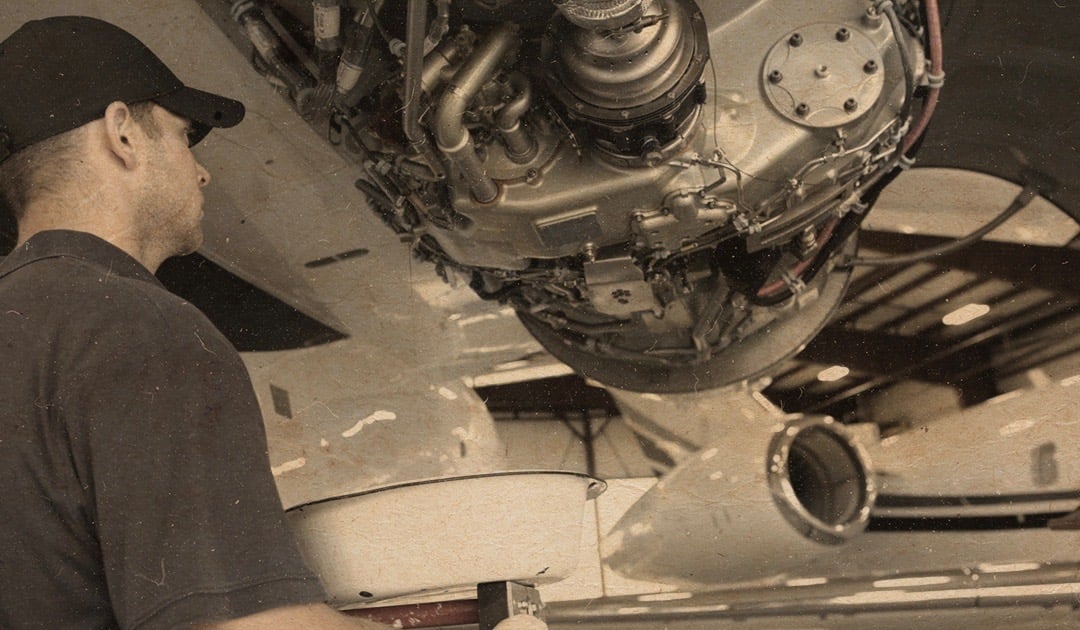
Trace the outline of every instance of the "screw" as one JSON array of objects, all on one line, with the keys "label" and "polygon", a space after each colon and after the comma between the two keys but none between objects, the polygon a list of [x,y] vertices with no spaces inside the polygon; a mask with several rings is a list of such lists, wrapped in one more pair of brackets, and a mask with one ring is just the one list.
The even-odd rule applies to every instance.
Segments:
[{"label": "screw", "polygon": [[841,42],[845,42],[849,40],[851,36],[850,30],[845,27],[841,27],[836,33],[836,39]]},{"label": "screw", "polygon": [[783,75],[781,71],[777,70],[774,70],[769,73],[768,78],[770,82],[775,84],[780,83],[783,79]]},{"label": "screw", "polygon": [[808,114],[810,110],[809,106],[805,103],[799,103],[795,109],[795,114],[800,117],[804,117]]},{"label": "screw", "polygon": [[802,35],[798,33],[794,33],[789,39],[789,44],[793,47],[797,47],[802,45],[803,41]]},{"label": "screw", "polygon": [[858,108],[858,104],[855,98],[848,98],[844,103],[844,107],[845,111],[849,112],[853,112]]}]

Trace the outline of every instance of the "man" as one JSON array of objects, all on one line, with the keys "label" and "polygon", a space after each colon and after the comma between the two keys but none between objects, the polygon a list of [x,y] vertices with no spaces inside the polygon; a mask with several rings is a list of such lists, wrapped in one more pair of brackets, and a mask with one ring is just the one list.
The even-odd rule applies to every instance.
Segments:
[{"label": "man", "polygon": [[85,17],[59,17],[27,23],[0,44],[0,187],[18,222],[18,244],[0,264],[0,345],[5,367],[0,382],[0,504],[0,628],[383,628],[377,624],[346,617],[325,606],[319,581],[305,566],[285,524],[269,466],[259,408],[239,355],[203,315],[161,286],[152,274],[167,257],[192,252],[201,244],[202,190],[211,179],[189,150],[212,128],[239,124],[245,112],[240,102],[186,87],[137,39],[113,25]]}]

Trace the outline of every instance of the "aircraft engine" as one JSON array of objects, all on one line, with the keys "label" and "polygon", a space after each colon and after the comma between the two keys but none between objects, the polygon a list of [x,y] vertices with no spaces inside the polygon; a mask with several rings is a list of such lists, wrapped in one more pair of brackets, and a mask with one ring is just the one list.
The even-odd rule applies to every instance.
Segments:
[{"label": "aircraft engine", "polygon": [[631,578],[692,586],[759,579],[763,576],[778,576],[805,565],[810,558],[827,553],[860,534],[868,524],[877,491],[869,458],[854,437],[829,417],[807,416],[771,423],[732,417],[727,435],[686,458],[668,473],[624,514],[602,541],[603,558],[613,569]]},{"label": "aircraft engine", "polygon": [[556,357],[604,384],[635,391],[677,392],[718,386],[754,377],[798,350],[821,328],[841,298],[850,274],[839,264],[853,253],[860,220],[905,158],[933,106],[914,105],[928,91],[922,5],[915,1],[683,0],[316,0],[264,2],[240,0],[232,13],[255,44],[255,64],[292,100],[302,114],[366,172],[356,184],[377,214],[449,282],[465,282],[481,297],[512,305],[527,329]]}]

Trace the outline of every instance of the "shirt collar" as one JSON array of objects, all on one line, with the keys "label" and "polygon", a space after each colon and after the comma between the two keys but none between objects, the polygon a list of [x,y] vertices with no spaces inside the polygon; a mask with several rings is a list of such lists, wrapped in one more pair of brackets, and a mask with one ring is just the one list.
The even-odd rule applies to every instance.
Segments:
[{"label": "shirt collar", "polygon": [[102,239],[89,233],[69,230],[48,230],[33,235],[24,243],[14,248],[6,258],[0,258],[0,277],[26,265],[42,259],[62,257],[75,258],[106,269],[114,275],[153,283],[161,286],[159,280],[139,262],[121,249]]}]

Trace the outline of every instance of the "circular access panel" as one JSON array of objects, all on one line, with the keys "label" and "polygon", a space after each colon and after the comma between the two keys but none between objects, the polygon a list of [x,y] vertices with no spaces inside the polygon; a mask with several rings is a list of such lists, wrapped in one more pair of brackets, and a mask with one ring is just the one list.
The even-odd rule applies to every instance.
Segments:
[{"label": "circular access panel", "polygon": [[771,104],[788,119],[803,125],[820,128],[835,127],[851,122],[867,112],[880,97],[884,83],[884,70],[882,56],[876,44],[858,29],[842,24],[819,23],[804,26],[787,34],[772,47],[765,60],[762,76],[764,90]]}]

